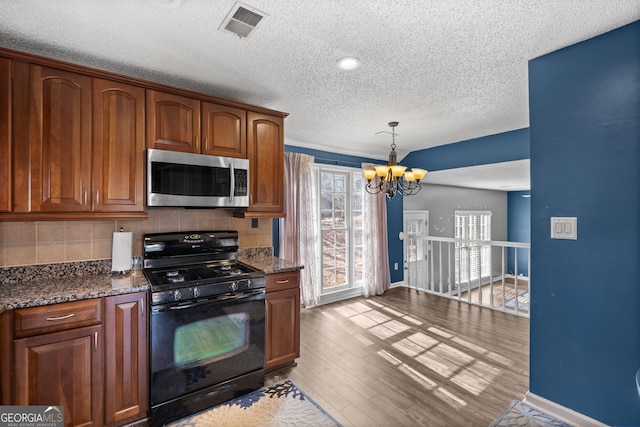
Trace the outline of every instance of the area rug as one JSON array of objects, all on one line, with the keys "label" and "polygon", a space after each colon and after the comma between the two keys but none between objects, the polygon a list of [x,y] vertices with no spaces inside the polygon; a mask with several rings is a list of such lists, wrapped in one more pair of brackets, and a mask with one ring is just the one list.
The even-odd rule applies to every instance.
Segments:
[{"label": "area rug", "polygon": [[534,427],[572,427],[571,425],[557,419],[534,408],[523,402],[517,401],[513,401],[509,406],[489,427],[513,427],[517,426]]},{"label": "area rug", "polygon": [[340,423],[291,380],[287,379],[274,385],[269,386],[169,424],[170,427],[209,427],[213,426],[230,427],[296,427],[300,426],[343,427]]}]

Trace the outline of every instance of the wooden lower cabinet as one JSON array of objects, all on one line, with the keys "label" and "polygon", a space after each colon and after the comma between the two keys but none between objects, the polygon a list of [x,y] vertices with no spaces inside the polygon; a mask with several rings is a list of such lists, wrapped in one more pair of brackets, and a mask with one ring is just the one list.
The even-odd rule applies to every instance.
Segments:
[{"label": "wooden lower cabinet", "polygon": [[15,390],[12,404],[19,405],[48,405],[64,407],[65,426],[101,426],[103,418],[103,370],[102,325],[97,325],[23,338],[14,341],[15,360],[14,375]]},{"label": "wooden lower cabinet", "polygon": [[108,297],[105,300],[105,425],[118,425],[124,421],[138,418],[145,415],[148,410],[149,394],[147,344],[148,323],[147,306],[147,294],[145,292]]},{"label": "wooden lower cabinet", "polygon": [[[2,402],[17,405],[47,405],[64,407],[65,426],[121,426],[146,417],[149,403],[148,392],[148,329],[147,292],[141,292],[88,300],[15,310],[12,316],[2,315],[2,330],[13,331],[13,358],[9,362],[6,352],[2,353],[2,364],[12,366],[13,395],[6,399],[3,390]],[[47,332],[53,327],[37,328],[41,320],[57,323],[56,332]],[[81,322],[100,322],[90,326],[82,326]],[[104,303],[104,321],[100,313]],[[80,322],[72,319],[85,318]],[[99,308],[92,312],[90,308],[95,307]],[[30,336],[18,338],[21,334]]]},{"label": "wooden lower cabinet", "polygon": [[300,302],[299,271],[267,275],[266,312],[265,357],[265,372],[269,373],[288,366],[294,364],[296,359],[300,354]]}]

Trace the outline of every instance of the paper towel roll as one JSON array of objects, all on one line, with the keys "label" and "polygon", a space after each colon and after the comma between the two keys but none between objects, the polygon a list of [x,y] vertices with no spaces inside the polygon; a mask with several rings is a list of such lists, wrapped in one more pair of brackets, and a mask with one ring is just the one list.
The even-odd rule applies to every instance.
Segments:
[{"label": "paper towel roll", "polygon": [[121,273],[130,271],[132,266],[132,232],[127,232],[121,231],[113,233],[112,260],[112,266],[111,271]]}]

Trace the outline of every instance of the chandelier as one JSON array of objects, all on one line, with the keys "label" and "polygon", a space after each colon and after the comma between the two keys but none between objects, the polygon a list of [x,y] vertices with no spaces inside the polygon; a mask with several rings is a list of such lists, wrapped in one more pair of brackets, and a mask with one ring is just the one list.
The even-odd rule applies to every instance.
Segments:
[{"label": "chandelier", "polygon": [[[396,122],[391,122],[387,124],[392,128],[392,139],[391,150],[387,165],[377,165],[372,169],[363,169],[363,173],[368,182],[365,187],[367,192],[373,194],[384,193],[388,199],[392,199],[397,193],[406,196],[417,194],[421,187],[420,180],[426,175],[427,171],[423,169],[413,168],[409,171],[405,171],[407,167],[397,164],[397,158],[395,138],[395,128],[400,123]],[[374,180],[377,175],[380,179]]]}]

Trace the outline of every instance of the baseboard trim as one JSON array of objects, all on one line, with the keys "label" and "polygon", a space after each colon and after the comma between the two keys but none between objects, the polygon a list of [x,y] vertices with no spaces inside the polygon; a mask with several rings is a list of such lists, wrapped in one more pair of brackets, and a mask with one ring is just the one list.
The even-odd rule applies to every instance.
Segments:
[{"label": "baseboard trim", "polygon": [[607,427],[607,425],[600,422],[587,416],[565,407],[549,400],[536,395],[528,391],[524,397],[523,401],[533,407],[543,412],[569,424],[582,427]]}]

